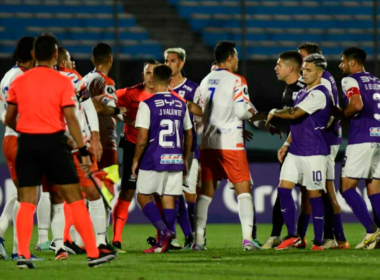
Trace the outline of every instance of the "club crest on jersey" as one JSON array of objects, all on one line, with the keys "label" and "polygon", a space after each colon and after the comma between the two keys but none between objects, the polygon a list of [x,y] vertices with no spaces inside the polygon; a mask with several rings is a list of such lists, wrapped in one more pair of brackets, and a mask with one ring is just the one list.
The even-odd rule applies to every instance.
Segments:
[{"label": "club crest on jersey", "polygon": [[112,87],[108,87],[107,90],[108,93],[110,94],[114,93],[114,91]]},{"label": "club crest on jersey", "polygon": [[380,127],[371,127],[370,130],[370,136],[376,137],[380,137]]},{"label": "club crest on jersey", "polygon": [[162,154],[161,157],[160,163],[163,164],[183,164],[183,155],[181,154]]}]

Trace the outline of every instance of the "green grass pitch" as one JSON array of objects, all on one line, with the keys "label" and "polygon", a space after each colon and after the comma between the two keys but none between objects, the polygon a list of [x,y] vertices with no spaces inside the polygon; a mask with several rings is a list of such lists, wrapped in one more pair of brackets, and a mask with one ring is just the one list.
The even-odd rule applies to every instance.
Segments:
[{"label": "green grass pitch", "polygon": [[[309,228],[308,234],[309,248],[305,250],[295,249],[277,252],[273,250],[244,252],[241,247],[241,231],[239,225],[208,225],[207,232],[208,251],[201,252],[177,251],[162,254],[146,255],[141,252],[147,248],[146,239],[149,235],[154,235],[156,231],[149,225],[126,225],[123,235],[123,247],[127,250],[127,254],[120,254],[116,260],[98,268],[89,269],[84,255],[75,256],[71,255],[67,261],[54,261],[54,252],[35,252],[34,247],[37,240],[36,228],[31,243],[33,249],[32,253],[46,260],[42,262],[36,262],[37,270],[19,270],[13,261],[0,261],[0,279],[40,279],[78,279],[82,280],[103,279],[123,279],[136,280],[173,279],[177,280],[184,279],[198,280],[205,279],[319,279],[327,280],[352,279],[380,279],[380,250],[358,250],[352,249],[345,251],[334,250],[319,252],[310,251],[310,247],[313,234],[312,227]],[[345,231],[352,248],[363,238],[364,230],[360,224],[345,224]],[[270,225],[259,225],[258,235],[261,242],[265,242],[271,229]],[[5,245],[10,254],[12,243],[12,228],[7,231]],[[182,242],[182,235],[178,238]]]}]

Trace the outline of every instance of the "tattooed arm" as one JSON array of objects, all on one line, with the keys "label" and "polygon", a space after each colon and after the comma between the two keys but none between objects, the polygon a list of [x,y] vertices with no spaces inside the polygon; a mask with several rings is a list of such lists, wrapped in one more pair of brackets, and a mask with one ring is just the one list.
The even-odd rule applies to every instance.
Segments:
[{"label": "tattooed arm", "polygon": [[272,109],[268,115],[266,123],[267,126],[273,117],[277,117],[288,120],[293,120],[301,117],[306,114],[307,114],[307,112],[298,107],[294,108],[278,109]]}]

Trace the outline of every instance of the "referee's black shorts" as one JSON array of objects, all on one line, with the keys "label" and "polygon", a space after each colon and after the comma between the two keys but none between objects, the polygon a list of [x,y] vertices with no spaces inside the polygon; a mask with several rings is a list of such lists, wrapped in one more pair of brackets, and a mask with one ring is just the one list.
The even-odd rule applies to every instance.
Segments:
[{"label": "referee's black shorts", "polygon": [[52,184],[62,185],[79,183],[77,172],[73,160],[70,147],[67,142],[68,138],[64,134],[64,132],[57,132],[59,133],[47,134],[29,134],[21,133],[18,139],[18,149],[16,159],[16,172],[20,187],[36,186],[41,185],[42,176],[46,175],[48,181]]},{"label": "referee's black shorts", "polygon": [[133,176],[131,168],[132,167],[133,159],[135,151],[135,144],[128,141],[123,142],[123,167],[121,185],[121,190],[136,190],[136,183],[137,179]]}]

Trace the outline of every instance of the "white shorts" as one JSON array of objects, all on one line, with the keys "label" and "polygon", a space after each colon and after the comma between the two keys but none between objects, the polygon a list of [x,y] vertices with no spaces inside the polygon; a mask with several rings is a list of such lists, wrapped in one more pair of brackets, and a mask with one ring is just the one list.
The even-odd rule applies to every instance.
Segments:
[{"label": "white shorts", "polygon": [[330,155],[327,156],[327,174],[326,176],[327,180],[332,181],[336,180],[335,179],[335,159],[339,150],[339,146],[341,145],[332,145],[330,148]]},{"label": "white shorts", "polygon": [[142,170],[140,169],[138,174],[137,183],[137,192],[143,194],[149,195],[155,193],[159,195],[165,195],[178,196],[182,194],[183,171],[161,171],[163,172],[154,171],[148,170],[150,171]]},{"label": "white shorts", "polygon": [[342,165],[342,177],[347,177],[355,179],[380,179],[380,143],[363,143],[359,144],[353,144],[347,146],[344,161]]},{"label": "white shorts", "polygon": [[282,166],[280,176],[280,180],[289,181],[302,186],[306,187],[307,190],[325,190],[327,167],[327,156],[298,156],[288,153]]},{"label": "white shorts", "polygon": [[184,191],[190,194],[196,194],[196,188],[198,183],[199,171],[199,161],[195,158],[193,158],[189,167],[188,175],[187,176],[184,183],[183,187],[183,191]]}]

